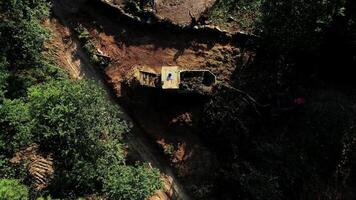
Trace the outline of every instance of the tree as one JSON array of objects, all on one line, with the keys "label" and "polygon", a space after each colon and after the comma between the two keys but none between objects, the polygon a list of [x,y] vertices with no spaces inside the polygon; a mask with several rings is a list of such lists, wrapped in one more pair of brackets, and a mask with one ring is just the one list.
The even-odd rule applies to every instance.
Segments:
[{"label": "tree", "polygon": [[37,19],[43,19],[49,15],[49,7],[50,9],[49,2],[46,0],[11,0],[7,1],[4,1],[0,2],[0,11],[5,14],[5,19],[11,19],[15,20],[22,19],[28,19],[32,18]]},{"label": "tree", "polygon": [[47,30],[41,26],[41,20],[48,16],[49,12],[49,3],[45,0],[38,0],[34,1],[26,0],[11,0],[9,1],[1,1],[0,4],[0,57],[7,62],[6,67],[10,73],[8,79],[8,87],[7,96],[12,97],[25,96],[25,93],[28,87],[38,83],[42,83],[49,80],[58,79],[65,76],[62,70],[51,64],[45,59],[43,58],[42,53],[45,49],[43,44],[49,37]]},{"label": "tree", "polygon": [[1,102],[5,96],[4,96],[6,92],[7,85],[8,85],[7,81],[8,77],[8,72],[6,68],[7,66],[7,62],[3,59],[5,58],[0,57],[0,104]]},{"label": "tree", "polygon": [[[2,141],[11,141],[10,147],[4,148],[9,156],[18,149],[23,148],[32,143],[37,143],[44,154],[52,154],[55,162],[55,173],[50,189],[55,197],[70,193],[77,195],[82,195],[95,192],[101,192],[102,186],[116,198],[129,194],[137,197],[146,197],[160,187],[159,174],[157,170],[152,170],[142,166],[125,166],[125,155],[122,142],[123,134],[129,131],[128,124],[120,117],[121,111],[107,100],[101,90],[91,82],[81,81],[67,81],[50,82],[46,84],[34,86],[29,89],[27,98],[11,100],[6,100],[3,107],[0,111],[4,114],[4,118],[0,120],[0,124],[6,133]],[[119,183],[123,190],[119,190],[114,183]],[[108,184],[107,179],[114,182]]]},{"label": "tree", "polygon": [[128,127],[125,121],[120,118],[121,111],[105,99],[103,92],[95,84],[82,81],[57,81],[42,85],[31,87],[28,92],[27,105],[29,105],[29,112],[32,119],[30,123],[27,123],[31,130],[32,141],[40,145],[41,149],[54,155],[56,162],[55,164],[57,168],[55,178],[58,183],[54,184],[61,187],[57,190],[71,188],[82,192],[93,191],[100,182],[101,175],[99,170],[108,166],[99,166],[103,159],[107,160],[107,164],[115,164],[119,165],[124,163],[124,154],[122,148],[121,141],[124,133],[128,131]]},{"label": "tree", "polygon": [[28,200],[28,191],[27,187],[21,184],[16,180],[12,179],[0,179],[0,200]]},{"label": "tree", "polygon": [[30,112],[35,122],[33,135],[35,143],[39,143],[42,148],[53,153],[57,161],[56,165],[58,169],[56,173],[57,184],[63,190],[66,186],[74,188],[83,192],[95,191],[102,182],[104,189],[114,198],[119,199],[126,199],[127,195],[131,195],[133,199],[143,199],[159,188],[161,183],[159,178],[159,174],[157,170],[150,170],[143,166],[133,167],[126,166],[124,160],[124,154],[121,142],[123,134],[128,131],[128,127],[125,121],[121,120],[120,115],[120,110],[105,99],[103,92],[91,83],[81,81],[77,82],[73,81],[60,81],[30,88],[28,96],[28,102],[30,105]]},{"label": "tree", "polygon": [[263,40],[268,44],[268,48],[272,48],[274,53],[317,53],[320,47],[321,39],[324,35],[323,31],[330,26],[336,16],[344,14],[345,4],[344,0],[307,1],[302,0],[265,0],[262,7],[262,17],[261,24],[263,32],[262,31]]},{"label": "tree", "polygon": [[24,103],[22,99],[18,99],[10,100],[6,99],[0,109],[0,113],[2,117],[0,120],[0,126],[2,133],[0,136],[0,142],[1,140],[8,145],[0,146],[1,153],[5,155],[10,156],[17,150],[26,146],[33,142],[32,137],[33,124],[31,122],[31,116],[29,112],[29,108],[28,104]]}]

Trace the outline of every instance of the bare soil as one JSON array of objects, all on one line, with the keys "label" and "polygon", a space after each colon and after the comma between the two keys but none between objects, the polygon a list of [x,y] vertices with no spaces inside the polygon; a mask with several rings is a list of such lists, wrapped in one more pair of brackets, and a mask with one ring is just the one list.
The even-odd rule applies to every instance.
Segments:
[{"label": "bare soil", "polygon": [[[214,4],[216,0],[150,0],[154,1],[154,5],[150,4],[149,1],[141,1],[146,3],[144,7],[149,10],[150,10],[155,14],[161,18],[169,20],[177,24],[182,24],[186,25],[192,23],[192,17],[197,19],[209,8]],[[125,0],[109,0],[108,2],[113,3],[111,4],[117,5],[123,8],[125,5]]]},{"label": "bare soil", "polygon": [[113,20],[104,13],[99,10],[93,10],[91,6],[87,6],[81,10],[81,14],[71,18],[73,24],[80,24],[88,29],[90,33],[91,39],[95,41],[97,49],[112,58],[112,61],[105,70],[110,82],[112,83],[118,95],[121,95],[121,83],[126,80],[132,78],[132,71],[139,66],[147,66],[151,68],[155,71],[160,71],[161,66],[177,66],[187,69],[208,69],[217,75],[218,81],[228,81],[236,68],[236,62],[248,54],[242,51],[233,44],[216,42],[219,39],[201,38],[196,36],[163,29],[159,29],[127,23],[117,20]]},{"label": "bare soil", "polygon": [[156,7],[157,15],[162,17],[163,18],[167,18],[172,21],[176,23],[183,24],[187,24],[191,23],[191,18],[190,14],[197,19],[199,18],[204,11],[213,5],[216,0],[157,0]]}]

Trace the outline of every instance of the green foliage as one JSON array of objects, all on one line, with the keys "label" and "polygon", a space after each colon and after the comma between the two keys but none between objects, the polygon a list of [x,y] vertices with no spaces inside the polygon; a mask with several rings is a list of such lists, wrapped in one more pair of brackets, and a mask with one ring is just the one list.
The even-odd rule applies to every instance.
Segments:
[{"label": "green foliage", "polygon": [[59,81],[29,88],[27,103],[32,120],[28,124],[32,131],[32,140],[40,145],[42,149],[53,153],[57,161],[58,170],[56,172],[57,181],[61,182],[61,188],[70,187],[74,187],[78,189],[89,190],[94,189],[100,177],[99,170],[106,167],[98,165],[103,163],[102,159],[107,160],[107,163],[123,164],[124,156],[120,142],[123,133],[127,132],[128,128],[125,122],[120,119],[120,111],[106,100],[102,91],[92,83],[88,83],[83,81]]},{"label": "green foliage", "polygon": [[[95,192],[100,192],[101,183],[113,197],[117,198],[121,195],[131,195],[138,199],[146,197],[160,187],[159,173],[155,170],[149,170],[144,166],[132,167],[125,166],[123,146],[121,142],[124,133],[128,131],[128,126],[120,117],[120,110],[105,99],[103,92],[91,82],[79,81],[58,81],[36,86],[30,88],[26,99],[5,100],[1,111],[5,117],[1,119],[0,124],[6,133],[0,141],[11,141],[10,145],[4,146],[2,150],[10,155],[16,150],[27,146],[32,143],[39,144],[42,151],[53,154],[56,168],[55,176],[50,189],[56,196],[70,191],[80,194]],[[115,183],[120,183],[120,187],[111,184]],[[115,181],[109,184],[107,180]]]},{"label": "green foliage", "polygon": [[[112,136],[116,139],[120,139],[122,137],[122,133],[127,130],[124,122],[119,118],[120,112],[117,107],[113,106],[106,100],[102,91],[92,83],[88,83],[83,81],[59,81],[33,87],[29,89],[28,101],[30,105],[32,115],[35,119],[37,125],[36,129],[39,133],[38,141],[57,136],[68,136],[93,137],[97,138],[102,134],[105,136]],[[82,136],[80,133],[88,133]]]},{"label": "green foliage", "polygon": [[97,64],[97,65],[101,63],[102,59],[96,55],[96,48],[94,42],[90,40],[87,40],[84,45],[84,49],[85,49],[90,58],[90,60],[93,64]]},{"label": "green foliage", "polygon": [[25,147],[31,143],[32,143],[32,135],[31,133],[33,129],[33,125],[31,116],[29,112],[29,106],[20,99],[16,99],[14,100],[5,100],[0,111],[1,115],[3,116],[0,120],[0,124],[1,130],[5,133],[0,136],[2,141],[6,141],[9,143],[1,149],[1,153],[2,152],[8,155],[12,155],[16,150],[20,148]]},{"label": "green foliage", "polygon": [[209,19],[215,24],[220,26],[224,28],[228,28],[231,24],[240,31],[253,32],[257,29],[257,25],[260,19],[261,15],[261,6],[263,1],[261,0],[219,0],[208,10]]},{"label": "green foliage", "polygon": [[[45,197],[42,196],[36,199],[37,200],[56,200],[54,199],[50,196],[43,196]],[[81,198],[77,199],[79,200]]]},{"label": "green foliage", "polygon": [[33,1],[29,0],[10,0],[6,1],[1,1],[0,4],[0,11],[5,14],[5,19],[10,19],[14,20],[25,19],[33,18],[38,19],[43,19],[49,15],[49,2],[46,0],[37,0]]},{"label": "green foliage", "polygon": [[85,41],[89,39],[90,34],[88,30],[84,27],[81,25],[80,25],[74,29],[76,30],[76,31],[78,35],[78,38],[83,41]]},{"label": "green foliage", "polygon": [[134,167],[128,166],[112,166],[109,170],[104,179],[104,186],[103,188],[109,199],[118,200],[140,200],[145,199],[151,195],[157,190],[161,189],[163,186],[160,180],[160,176],[159,171],[155,169],[150,169],[148,166],[145,165],[141,166]]},{"label": "green foliage", "polygon": [[[0,178],[11,178],[15,177],[16,173],[16,169],[14,169],[14,167],[10,165],[9,160],[9,159],[5,157],[5,156],[1,154],[0,157]],[[0,139],[0,147],[3,148],[4,148],[4,141],[1,141]]]},{"label": "green foliage", "polygon": [[0,179],[0,200],[28,200],[28,190],[26,186],[20,184],[17,180],[9,179]]},{"label": "green foliage", "polygon": [[45,0],[30,1],[28,0],[11,0],[9,1],[2,1],[0,4],[1,15],[0,30],[0,55],[7,63],[6,67],[10,73],[9,74],[8,82],[9,84],[7,94],[10,97],[24,96],[27,88],[31,85],[62,77],[64,76],[64,73],[57,67],[50,64],[43,58],[42,53],[44,50],[43,44],[49,37],[47,30],[42,27],[39,21],[48,16],[49,10],[49,3]]},{"label": "green foliage", "polygon": [[325,29],[329,27],[334,18],[343,14],[345,4],[344,0],[305,1],[303,0],[291,0],[287,1],[283,0],[267,0],[263,3],[262,10],[262,15],[261,26],[263,31],[262,35],[267,43],[271,45],[267,48],[272,48],[276,52],[304,51],[316,53],[320,46],[321,38]]},{"label": "green foliage", "polygon": [[173,156],[174,150],[174,144],[168,143],[165,145],[164,145],[163,149],[165,154],[171,156]]},{"label": "green foliage", "polygon": [[7,87],[8,83],[7,85],[8,74],[9,74],[7,70],[7,65],[8,63],[4,60],[5,59],[0,57],[0,104],[3,99],[6,92]]},{"label": "green foliage", "polygon": [[47,31],[42,27],[37,19],[33,19],[29,20],[23,20],[19,22],[14,21],[10,21],[2,22],[0,28],[3,38],[0,44],[7,45],[2,47],[2,52],[6,54],[8,59],[14,66],[23,68],[27,66],[25,65],[39,63],[41,59],[41,53],[43,49],[43,43],[48,37]]},{"label": "green foliage", "polygon": [[95,64],[96,65],[105,65],[106,61],[101,57],[97,55],[97,52],[95,42],[91,37],[90,39],[90,34],[88,30],[81,24],[79,24],[75,29],[76,32],[84,48],[90,59],[91,63]]},{"label": "green foliage", "polygon": [[0,116],[2,116],[0,119],[0,178],[13,178],[24,179],[26,176],[25,170],[22,166],[16,167],[10,164],[9,160],[15,151],[21,147],[25,146],[31,143],[31,136],[29,124],[30,117],[28,111],[28,107],[20,100],[16,100],[10,101],[6,99],[0,106]]},{"label": "green foliage", "polygon": [[314,51],[319,48],[320,37],[323,36],[322,32],[329,27],[335,18],[339,16],[345,16],[345,8],[346,0],[305,1],[303,0],[240,0],[218,0],[208,11],[209,20],[215,24],[225,28],[232,27],[239,30],[257,34],[262,36],[265,42],[272,45],[268,47],[281,52],[293,50],[302,50]]}]

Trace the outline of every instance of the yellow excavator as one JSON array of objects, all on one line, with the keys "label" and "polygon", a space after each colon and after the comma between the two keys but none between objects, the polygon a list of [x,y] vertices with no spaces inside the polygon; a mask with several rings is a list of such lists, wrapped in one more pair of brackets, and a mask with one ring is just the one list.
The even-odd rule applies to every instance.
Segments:
[{"label": "yellow excavator", "polygon": [[177,66],[163,66],[160,72],[157,72],[146,67],[140,67],[135,76],[138,81],[142,86],[159,88],[165,90],[173,90],[193,92],[210,92],[212,88],[216,83],[216,77],[213,73],[208,70],[188,70],[182,69]]}]

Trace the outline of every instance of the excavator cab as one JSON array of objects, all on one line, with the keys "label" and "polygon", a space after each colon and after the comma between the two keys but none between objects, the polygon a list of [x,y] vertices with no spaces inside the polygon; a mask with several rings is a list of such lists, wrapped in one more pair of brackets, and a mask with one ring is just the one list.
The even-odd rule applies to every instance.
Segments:
[{"label": "excavator cab", "polygon": [[161,74],[161,81],[162,89],[179,89],[180,79],[180,72],[178,67],[176,66],[172,67],[162,67]]}]

